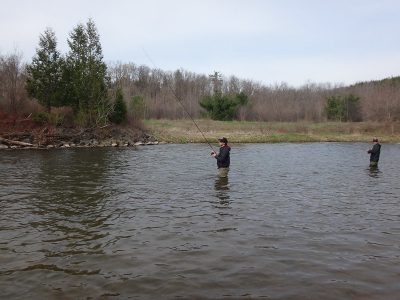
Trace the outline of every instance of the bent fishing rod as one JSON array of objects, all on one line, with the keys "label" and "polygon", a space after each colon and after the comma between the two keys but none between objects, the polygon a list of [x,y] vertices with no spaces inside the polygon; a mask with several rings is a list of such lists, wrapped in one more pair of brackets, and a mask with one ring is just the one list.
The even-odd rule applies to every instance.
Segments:
[{"label": "bent fishing rod", "polygon": [[[216,153],[216,152],[210,143],[207,139],[202,131],[191,115],[188,111],[184,105],[182,101],[178,96],[175,91],[171,86],[167,80],[167,85],[170,90],[176,99],[182,107],[185,112],[189,117],[192,121],[206,142],[214,153]],[[146,56],[149,60],[153,66],[154,69],[158,69],[155,63],[154,62],[145,50],[143,47],[142,49]]]}]

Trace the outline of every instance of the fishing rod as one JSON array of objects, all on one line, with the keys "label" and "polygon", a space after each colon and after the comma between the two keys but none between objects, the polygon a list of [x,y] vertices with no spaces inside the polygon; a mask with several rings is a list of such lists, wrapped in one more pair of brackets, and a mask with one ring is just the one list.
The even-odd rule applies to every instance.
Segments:
[{"label": "fishing rod", "polygon": [[[216,153],[214,149],[210,143],[207,139],[202,131],[191,115],[188,111],[184,105],[182,101],[178,96],[175,91],[167,81],[167,85],[176,99],[182,107],[183,109],[192,121],[206,142],[212,150],[212,151]],[[154,69],[158,69],[155,63],[154,62],[145,50],[143,47],[142,49],[146,56],[152,64],[154,68]]]}]

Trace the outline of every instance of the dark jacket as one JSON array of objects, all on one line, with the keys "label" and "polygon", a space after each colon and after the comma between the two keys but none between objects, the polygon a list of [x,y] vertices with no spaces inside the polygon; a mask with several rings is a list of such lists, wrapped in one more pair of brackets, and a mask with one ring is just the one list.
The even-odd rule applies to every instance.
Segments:
[{"label": "dark jacket", "polygon": [[379,161],[381,145],[378,143],[376,144],[375,144],[371,150],[368,150],[368,153],[370,153],[370,161],[377,162]]},{"label": "dark jacket", "polygon": [[230,164],[230,152],[231,148],[228,146],[226,145],[222,147],[221,146],[218,154],[215,158],[217,159],[217,164],[218,168],[228,168]]}]

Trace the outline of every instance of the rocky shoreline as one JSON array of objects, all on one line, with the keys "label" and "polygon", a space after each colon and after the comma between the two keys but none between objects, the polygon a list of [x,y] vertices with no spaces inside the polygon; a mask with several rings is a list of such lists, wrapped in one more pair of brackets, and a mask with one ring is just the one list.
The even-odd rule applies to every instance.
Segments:
[{"label": "rocky shoreline", "polygon": [[161,144],[154,137],[136,128],[132,128],[109,126],[98,128],[68,128],[46,127],[30,131],[7,133],[0,133],[0,150],[23,149],[57,149],[80,148],[107,147],[130,147],[150,145],[156,145]]}]

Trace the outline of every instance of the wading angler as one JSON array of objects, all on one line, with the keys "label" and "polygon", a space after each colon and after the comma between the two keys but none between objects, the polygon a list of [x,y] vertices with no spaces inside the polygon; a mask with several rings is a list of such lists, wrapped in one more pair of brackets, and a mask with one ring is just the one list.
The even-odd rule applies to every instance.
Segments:
[{"label": "wading angler", "polygon": [[368,150],[368,154],[370,154],[370,167],[377,167],[379,162],[381,146],[377,138],[374,138],[373,141],[374,145],[373,145],[372,149]]},{"label": "wading angler", "polygon": [[217,161],[217,165],[219,173],[219,177],[227,177],[229,171],[230,161],[230,152],[231,148],[228,145],[228,140],[224,137],[220,138],[222,139],[218,139],[220,146],[219,152],[218,155],[215,151],[211,152],[211,156],[213,156]]}]

